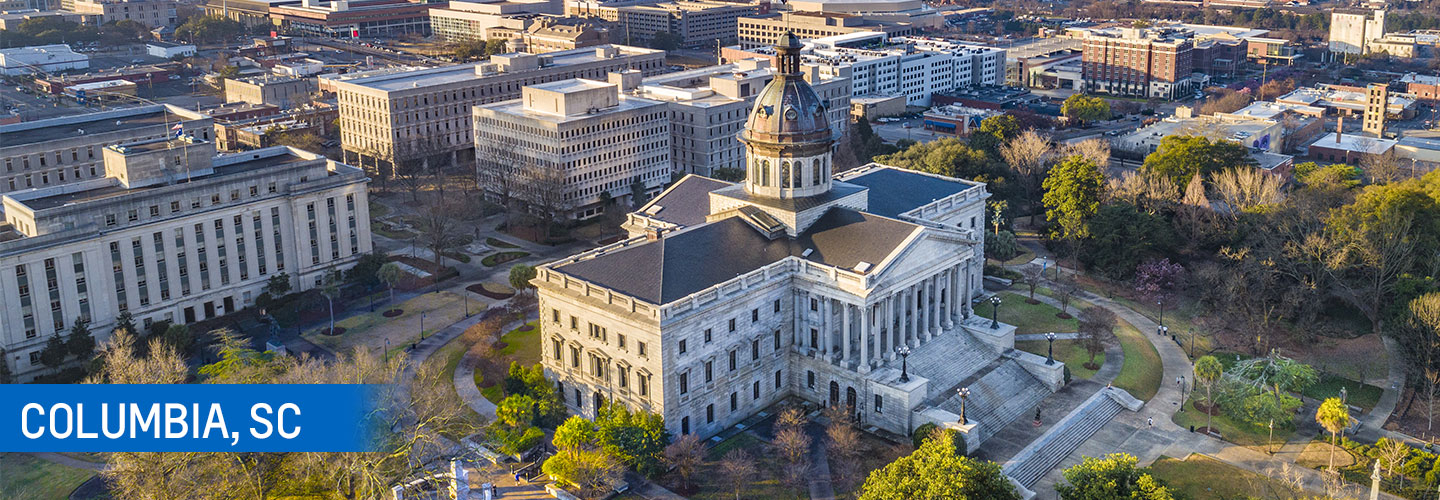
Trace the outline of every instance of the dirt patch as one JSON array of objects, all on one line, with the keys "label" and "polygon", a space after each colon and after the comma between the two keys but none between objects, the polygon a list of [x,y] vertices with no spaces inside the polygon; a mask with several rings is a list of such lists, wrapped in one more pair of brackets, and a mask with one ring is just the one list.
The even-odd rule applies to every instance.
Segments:
[{"label": "dirt patch", "polygon": [[1060,312],[1055,314],[1056,317],[1062,319],[1071,319],[1074,317],[1073,316],[1069,314],[1064,312]]},{"label": "dirt patch", "polygon": [[466,287],[466,290],[496,300],[503,300],[515,296],[513,291],[490,290],[490,287],[493,287],[493,284],[481,283],[476,283]]},{"label": "dirt patch", "polygon": [[331,336],[338,336],[343,334],[346,330],[344,327],[337,327],[321,329],[320,332],[322,335]]},{"label": "dirt patch", "polygon": [[1026,298],[1025,301],[1028,304],[1033,305],[1037,305],[1041,303],[1040,301],[1032,298]]},{"label": "dirt patch", "polygon": [[1092,362],[1085,362],[1082,366],[1089,370],[1099,370],[1101,366],[1100,364]]},{"label": "dirt patch", "polygon": [[393,318],[402,315],[404,311],[398,308],[394,308],[382,312],[382,316],[389,318]]},{"label": "dirt patch", "polygon": [[1203,404],[1197,400],[1192,402],[1191,405],[1193,409],[1202,413],[1207,414],[1212,416],[1221,414],[1218,405],[1208,404]]},{"label": "dirt patch", "polygon": [[534,325],[530,324],[526,324],[521,326],[517,328],[518,331],[523,332],[528,332],[533,330],[534,329]]},{"label": "dirt patch", "polygon": [[1295,460],[1297,464],[1304,467],[1313,468],[1330,465],[1331,450],[1333,450],[1334,465],[1338,468],[1355,464],[1355,458],[1348,452],[1342,448],[1321,442],[1310,442]]}]

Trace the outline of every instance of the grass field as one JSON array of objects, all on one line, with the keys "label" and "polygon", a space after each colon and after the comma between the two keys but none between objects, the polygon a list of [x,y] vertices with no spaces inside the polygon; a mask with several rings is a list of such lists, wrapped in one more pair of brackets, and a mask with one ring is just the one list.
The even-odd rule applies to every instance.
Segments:
[{"label": "grass field", "polygon": [[1152,475],[1167,484],[1177,498],[1187,498],[1193,500],[1226,500],[1252,498],[1291,498],[1294,493],[1281,483],[1261,475],[1226,464],[1205,456],[1193,455],[1183,460],[1161,456],[1151,467]]},{"label": "grass field", "polygon": [[528,252],[518,251],[508,251],[491,254],[483,258],[481,262],[484,266],[491,267],[497,266],[508,262],[526,257],[530,255]]},{"label": "grass field", "polygon": [[[1026,296],[1009,292],[999,292],[1002,302],[999,308],[999,321],[1017,326],[1016,334],[1025,334],[1055,332],[1077,332],[1079,323],[1074,319],[1061,319],[1055,316],[1060,310],[1045,303],[1031,304],[1025,302]],[[975,306],[975,312],[982,317],[989,319],[993,317],[994,309],[989,303]],[[1076,310],[1076,302],[1072,300],[1071,307],[1072,315]]]},{"label": "grass field", "polygon": [[[1087,369],[1083,365],[1090,360],[1090,355],[1079,340],[1056,340],[1055,345],[1055,358],[1059,361],[1064,362],[1071,371],[1072,379],[1090,379],[1098,370]],[[1047,356],[1047,348],[1046,341],[1019,341],[1015,343],[1017,349],[1043,356]],[[1106,360],[1103,352],[1095,356],[1096,365],[1103,366]]]},{"label": "grass field", "polygon": [[1117,387],[1127,390],[1135,397],[1144,400],[1149,400],[1157,393],[1163,373],[1163,369],[1159,354],[1153,345],[1139,331],[1129,324],[1121,321],[1116,330],[1116,335],[1120,341],[1125,354],[1124,362],[1120,371],[1113,383]]},{"label": "grass field", "polygon": [[[522,365],[529,366],[540,362],[541,350],[539,339],[540,326],[538,320],[529,322],[525,325],[531,328],[527,331],[522,331],[523,326],[512,330],[503,335],[500,340],[508,345],[496,353],[495,359],[483,361],[489,363],[493,362],[501,366],[508,367],[512,361],[518,362]],[[484,397],[497,405],[505,396],[499,380],[485,380],[480,370],[475,370],[474,381]]]},{"label": "grass field", "polygon": [[[1265,451],[1268,443],[1278,450],[1295,432],[1295,427],[1278,422],[1272,439],[1266,426],[1257,426],[1229,417],[1222,412],[1211,417],[1211,425],[1225,440],[1238,445],[1249,447],[1258,451]],[[1191,403],[1195,398],[1191,397],[1186,403],[1186,411],[1175,413],[1172,417],[1173,422],[1186,429],[1203,427],[1206,423],[1206,417],[1204,413],[1195,410]]]},{"label": "grass field", "polygon": [[58,465],[29,455],[17,453],[0,453],[0,498],[36,500],[64,500],[77,487],[95,474],[91,471]]},{"label": "grass field", "polygon": [[[443,362],[444,366],[441,377],[437,382],[445,387],[435,388],[444,392],[448,398],[453,398],[458,406],[466,409],[465,413],[469,422],[478,428],[485,424],[483,418],[472,410],[463,401],[459,401],[459,395],[455,392],[454,373],[468,348],[459,341],[452,341],[433,354],[426,362]],[[446,435],[449,439],[459,440],[465,436]]]},{"label": "grass field", "polygon": [[392,318],[384,318],[382,309],[336,321],[336,326],[346,330],[339,336],[324,335],[319,332],[328,327],[328,323],[304,333],[304,338],[333,352],[347,352],[357,346],[372,348],[383,348],[388,340],[391,353],[402,350],[421,336],[423,322],[423,334],[428,335],[457,321],[464,316],[463,296],[449,292],[423,294],[395,306],[404,311],[402,315]]},{"label": "grass field", "polygon": [[1360,407],[1368,411],[1375,406],[1383,393],[1383,389],[1374,385],[1362,384],[1356,381],[1333,374],[1321,374],[1317,383],[1312,385],[1302,392],[1303,396],[1319,400],[1338,396],[1342,387],[1346,389],[1347,393],[1346,402],[1351,405]]}]

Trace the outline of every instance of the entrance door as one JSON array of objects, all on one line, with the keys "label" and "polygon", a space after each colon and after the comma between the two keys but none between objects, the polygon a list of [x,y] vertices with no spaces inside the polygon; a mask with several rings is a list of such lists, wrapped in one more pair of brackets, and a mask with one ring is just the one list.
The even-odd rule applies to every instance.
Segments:
[{"label": "entrance door", "polygon": [[233,297],[226,296],[223,300],[224,309],[223,309],[222,313],[231,313],[235,311]]},{"label": "entrance door", "polygon": [[195,311],[193,307],[186,307],[183,311],[184,320],[186,324],[193,323],[196,321]]},{"label": "entrance door", "polygon": [[840,396],[838,383],[832,381],[829,385],[829,405],[833,406],[838,404],[840,400]]},{"label": "entrance door", "polygon": [[855,412],[857,401],[857,393],[853,387],[847,387],[846,392],[846,403],[847,411],[852,414]]},{"label": "entrance door", "polygon": [[204,308],[205,318],[210,319],[215,316],[215,308],[213,303],[208,301],[203,304]]},{"label": "entrance door", "polygon": [[599,392],[595,392],[593,400],[594,408],[594,416],[598,418],[601,409],[604,404],[604,398]]}]

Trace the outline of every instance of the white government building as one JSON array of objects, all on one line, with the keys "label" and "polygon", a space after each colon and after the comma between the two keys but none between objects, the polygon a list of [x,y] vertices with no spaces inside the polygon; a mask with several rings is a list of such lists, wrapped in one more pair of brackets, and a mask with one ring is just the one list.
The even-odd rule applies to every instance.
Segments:
[{"label": "white government building", "polygon": [[[928,421],[963,429],[972,447],[1031,409],[1063,383],[1063,364],[1013,349],[1015,328],[973,316],[968,300],[982,293],[983,229],[987,192],[984,184],[873,164],[836,175],[830,168],[836,136],[827,119],[827,104],[801,76],[801,43],[790,33],[778,45],[778,75],[760,91],[741,136],[748,152],[747,179],[737,185],[691,174],[627,217],[630,239],[541,266],[536,279],[542,326],[543,363],[571,412],[591,417],[604,400],[662,414],[670,432],[711,436],[789,395],[846,408],[865,425],[903,434]],[[971,388],[966,424],[958,424],[960,386]],[[899,346],[910,347],[908,380],[903,380]]]},{"label": "white government building", "polygon": [[348,267],[371,248],[365,172],[355,167],[331,161],[322,156],[282,146],[216,156],[214,143],[189,135],[103,146],[103,176],[54,186],[11,191],[0,197],[6,219],[0,227],[0,310],[0,344],[14,375],[26,382],[46,369],[37,360],[46,340],[58,333],[64,337],[79,318],[87,318],[97,340],[105,340],[122,311],[130,313],[139,328],[158,321],[192,323],[250,307],[271,278],[285,272],[296,291],[315,287],[327,270]]}]

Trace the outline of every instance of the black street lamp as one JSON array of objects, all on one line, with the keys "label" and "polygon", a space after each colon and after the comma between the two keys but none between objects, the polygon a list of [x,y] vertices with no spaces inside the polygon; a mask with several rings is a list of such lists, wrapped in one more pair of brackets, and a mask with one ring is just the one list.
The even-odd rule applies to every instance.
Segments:
[{"label": "black street lamp", "polygon": [[992,329],[998,329],[998,306],[1002,303],[1002,299],[998,295],[994,295],[990,298],[990,302],[992,305],[992,323],[990,327]]},{"label": "black street lamp", "polygon": [[1163,327],[1164,324],[1163,319],[1164,308],[1163,307],[1163,299],[1157,299],[1157,305],[1159,313],[1158,317],[1158,321],[1159,325]]},{"label": "black street lamp", "polygon": [[896,352],[902,357],[902,374],[899,380],[902,383],[909,383],[908,372],[908,356],[911,352],[910,348],[904,344],[896,348]]},{"label": "black street lamp", "polygon": [[966,400],[970,393],[969,387],[963,387],[956,390],[960,398],[960,409],[959,422],[963,425],[967,423],[966,414]]},{"label": "black street lamp", "polygon": [[1045,335],[1048,342],[1048,351],[1046,365],[1054,365],[1053,350],[1053,344],[1056,338],[1056,334],[1054,332],[1050,332]]}]

